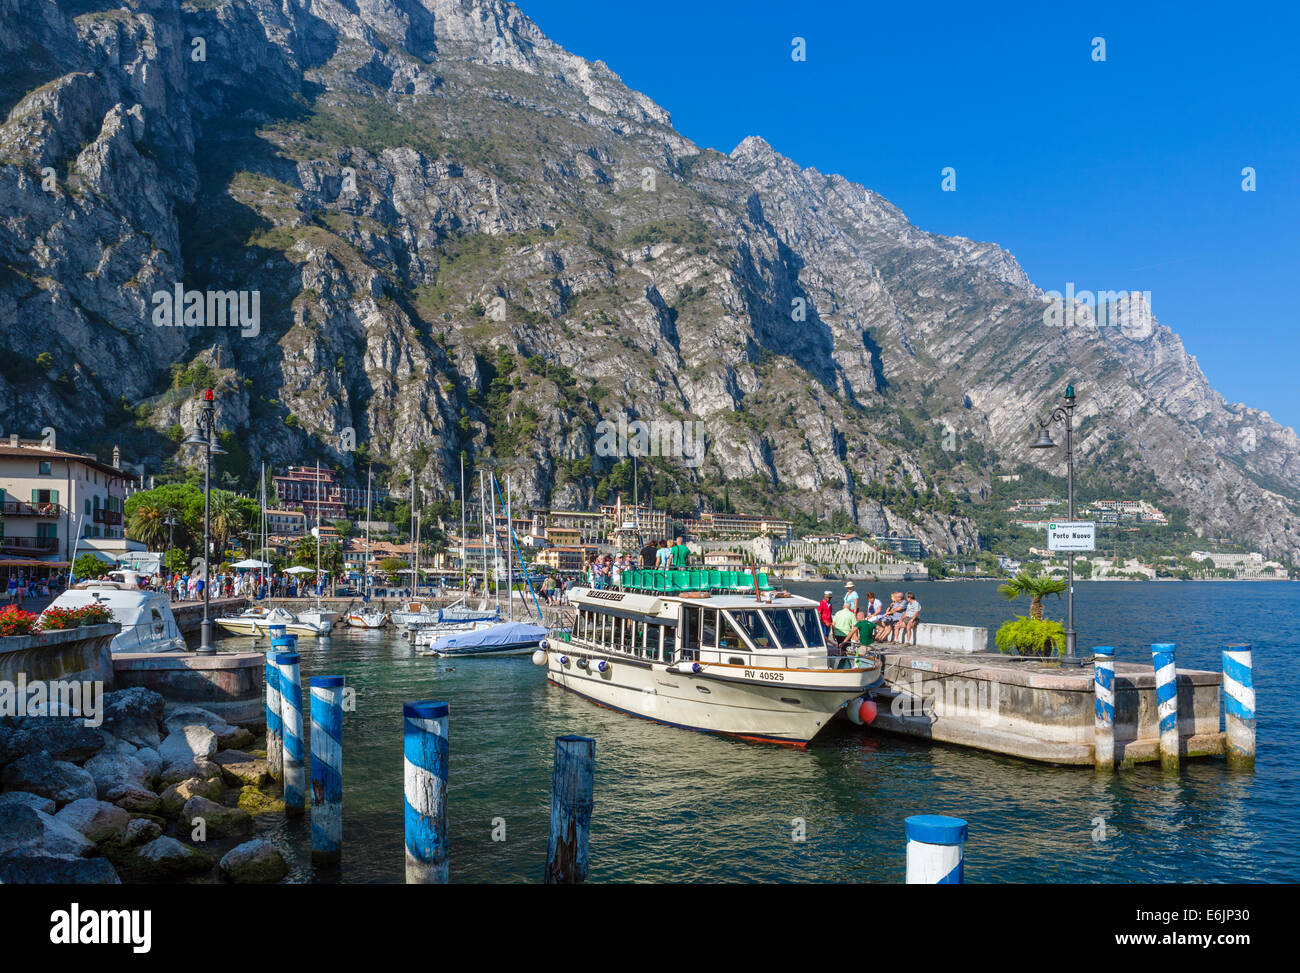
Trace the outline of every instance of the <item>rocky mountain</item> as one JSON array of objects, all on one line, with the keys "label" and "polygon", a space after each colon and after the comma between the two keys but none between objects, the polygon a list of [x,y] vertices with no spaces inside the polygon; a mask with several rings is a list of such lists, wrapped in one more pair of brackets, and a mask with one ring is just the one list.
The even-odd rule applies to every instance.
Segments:
[{"label": "rocky mountain", "polygon": [[1175,335],[1136,297],[1068,307],[1037,290],[1012,256],[995,245],[922,232],[872,190],[796,165],[753,136],[726,155],[694,145],[674,130],[667,113],[608,69],[559,49],[514,5],[493,0],[126,0],[0,1],[0,426],[28,435],[53,426],[63,444],[105,450],[115,443],[152,472],[181,460],[175,443],[196,417],[196,389],[212,382],[231,467],[322,460],[349,473],[371,461],[401,480],[413,466],[429,492],[455,493],[460,459],[508,472],[527,501],[574,504],[627,479],[602,443],[602,420],[653,423],[657,441],[685,423],[704,423],[703,462],[647,458],[658,492],[696,491],[918,533],[932,550],[971,549],[980,539],[959,501],[987,496],[993,469],[1022,462],[1065,464],[1025,448],[1032,423],[1072,380],[1079,391],[1079,463],[1124,483],[1136,478],[1172,493],[1196,529],[1300,559],[1300,442],[1263,412],[1223,401]]}]

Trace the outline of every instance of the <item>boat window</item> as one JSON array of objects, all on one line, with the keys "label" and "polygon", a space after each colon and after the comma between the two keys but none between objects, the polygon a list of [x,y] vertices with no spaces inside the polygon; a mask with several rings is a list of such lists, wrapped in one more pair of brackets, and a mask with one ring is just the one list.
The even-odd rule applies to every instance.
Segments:
[{"label": "boat window", "polygon": [[772,640],[768,631],[763,625],[757,610],[736,610],[724,613],[722,634],[723,640],[719,647],[726,648],[744,648],[748,645],[735,634],[737,630],[747,636],[752,644],[760,649],[772,647]]},{"label": "boat window", "polygon": [[690,607],[686,610],[687,631],[683,635],[683,644],[686,649],[709,648],[716,648],[718,629],[718,610],[710,608]]},{"label": "boat window", "polygon": [[772,611],[762,612],[775,637],[777,645],[783,648],[797,649],[802,647],[797,628],[789,610]]},{"label": "boat window", "polygon": [[678,631],[677,627],[669,625],[662,626],[663,641],[661,658],[663,662],[668,663],[675,661],[677,651]]},{"label": "boat window", "polygon": [[790,611],[803,635],[805,643],[809,648],[820,649],[825,647],[822,627],[813,608],[801,608],[799,609],[791,609]]}]

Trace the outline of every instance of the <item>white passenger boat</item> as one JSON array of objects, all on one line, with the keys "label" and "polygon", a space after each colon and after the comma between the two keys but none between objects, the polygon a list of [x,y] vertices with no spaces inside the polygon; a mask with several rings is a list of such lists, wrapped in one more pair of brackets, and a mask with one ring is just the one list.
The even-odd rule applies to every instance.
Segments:
[{"label": "white passenger boat", "polygon": [[78,583],[58,596],[46,609],[61,608],[78,608],[97,603],[112,609],[113,620],[122,626],[122,630],[111,642],[112,653],[185,651],[186,643],[177,626],[166,594],[139,588],[139,575],[133,571],[112,572],[105,578]]},{"label": "white passenger boat", "polygon": [[270,636],[270,625],[284,625],[287,632],[300,636],[313,637],[325,636],[329,634],[332,627],[330,623],[320,624],[303,619],[284,609],[260,607],[249,608],[239,614],[223,616],[214,619],[216,624],[233,634],[257,637]]},{"label": "white passenger boat", "polygon": [[532,658],[547,669],[548,680],[600,704],[667,725],[761,741],[803,746],[815,737],[842,708],[862,706],[864,693],[881,682],[880,664],[872,657],[838,656],[828,651],[814,601],[780,592],[740,595],[733,591],[679,590],[673,572],[629,571],[642,590],[574,589],[568,597],[578,610],[569,642],[550,637]]}]

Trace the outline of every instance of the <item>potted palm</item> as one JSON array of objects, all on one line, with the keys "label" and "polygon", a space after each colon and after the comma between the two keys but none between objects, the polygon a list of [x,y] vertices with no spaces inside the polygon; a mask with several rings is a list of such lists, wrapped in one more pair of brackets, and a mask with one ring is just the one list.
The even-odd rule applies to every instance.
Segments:
[{"label": "potted palm", "polygon": [[1005,623],[996,633],[995,644],[1003,653],[1048,657],[1063,654],[1067,635],[1059,622],[1044,618],[1043,598],[1053,594],[1058,596],[1067,589],[1067,583],[1063,579],[1021,572],[998,587],[998,592],[1009,601],[1024,595],[1030,597],[1030,614]]}]

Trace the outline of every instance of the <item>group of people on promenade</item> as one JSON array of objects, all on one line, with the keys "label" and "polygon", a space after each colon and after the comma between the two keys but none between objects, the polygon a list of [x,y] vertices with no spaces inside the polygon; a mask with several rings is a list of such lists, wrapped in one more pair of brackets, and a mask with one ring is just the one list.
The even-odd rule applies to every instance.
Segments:
[{"label": "group of people on promenade", "polygon": [[655,539],[643,546],[637,555],[629,553],[621,554],[590,555],[583,570],[583,582],[594,588],[621,588],[624,571],[640,568],[666,570],[687,569],[691,562],[691,552],[683,537],[678,536],[671,545],[666,538]]},{"label": "group of people on promenade", "polygon": [[906,643],[910,634],[913,641],[921,613],[921,606],[914,593],[898,591],[891,593],[891,602],[886,606],[876,596],[874,592],[868,592],[864,601],[860,600],[853,581],[845,583],[845,593],[839,610],[834,610],[834,593],[826,590],[818,606],[818,614],[828,643],[843,650],[857,645],[870,645],[876,643]]}]

